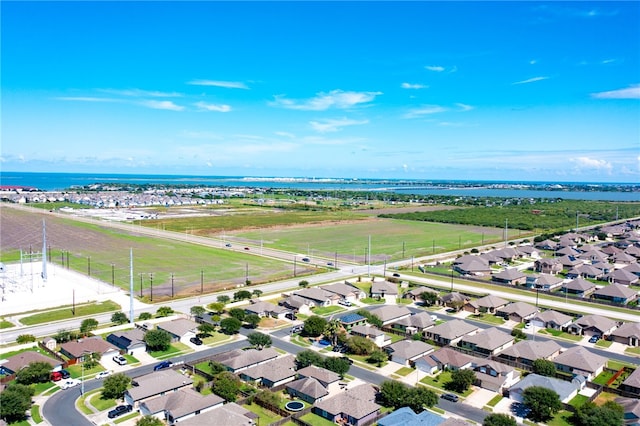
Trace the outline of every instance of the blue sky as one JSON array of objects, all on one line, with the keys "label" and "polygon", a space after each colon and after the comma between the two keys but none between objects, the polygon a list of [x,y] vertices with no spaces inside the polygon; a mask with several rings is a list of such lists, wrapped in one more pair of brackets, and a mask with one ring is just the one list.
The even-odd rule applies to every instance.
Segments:
[{"label": "blue sky", "polygon": [[2,115],[0,168],[6,171],[336,177],[556,181],[640,182],[640,2],[205,2],[1,2]]}]

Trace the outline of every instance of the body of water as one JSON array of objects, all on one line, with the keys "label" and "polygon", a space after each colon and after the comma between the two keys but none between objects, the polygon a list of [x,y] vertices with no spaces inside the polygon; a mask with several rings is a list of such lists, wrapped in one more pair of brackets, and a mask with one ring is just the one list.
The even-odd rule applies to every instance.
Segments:
[{"label": "body of water", "polygon": [[[402,180],[349,179],[283,178],[228,176],[147,175],[125,174],[50,173],[49,173],[0,172],[0,186],[21,187],[31,187],[46,191],[65,190],[99,183],[104,184],[158,184],[215,187],[246,187],[324,190],[379,191],[402,194],[479,197],[524,198],[553,198],[612,201],[640,201],[640,184],[569,183],[533,182],[526,183],[468,182]],[[589,191],[574,190],[575,186],[588,187]],[[556,190],[547,189],[562,186],[570,189]],[[608,190],[597,190],[604,187]]]}]

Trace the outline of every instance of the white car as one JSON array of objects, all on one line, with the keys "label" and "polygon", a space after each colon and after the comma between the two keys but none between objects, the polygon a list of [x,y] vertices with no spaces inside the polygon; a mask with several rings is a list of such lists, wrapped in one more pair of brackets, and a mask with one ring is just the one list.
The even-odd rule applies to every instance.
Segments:
[{"label": "white car", "polygon": [[67,389],[77,386],[81,383],[80,380],[74,379],[67,379],[60,383],[59,386],[62,390]]},{"label": "white car", "polygon": [[113,373],[110,371],[101,371],[103,372],[99,372],[95,377],[95,379],[102,379],[107,377],[111,375]]},{"label": "white car", "polygon": [[532,327],[531,323],[525,323],[524,328],[526,330],[530,330]]}]

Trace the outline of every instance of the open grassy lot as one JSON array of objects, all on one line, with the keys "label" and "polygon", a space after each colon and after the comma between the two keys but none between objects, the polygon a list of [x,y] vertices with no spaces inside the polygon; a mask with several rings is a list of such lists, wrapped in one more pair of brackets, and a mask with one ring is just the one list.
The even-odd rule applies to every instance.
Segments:
[{"label": "open grassy lot", "polygon": [[25,325],[32,325],[46,323],[68,319],[75,317],[79,317],[120,310],[121,306],[110,300],[93,304],[81,305],[77,306],[74,313],[71,307],[57,310],[43,312],[25,317],[21,318],[20,322]]}]

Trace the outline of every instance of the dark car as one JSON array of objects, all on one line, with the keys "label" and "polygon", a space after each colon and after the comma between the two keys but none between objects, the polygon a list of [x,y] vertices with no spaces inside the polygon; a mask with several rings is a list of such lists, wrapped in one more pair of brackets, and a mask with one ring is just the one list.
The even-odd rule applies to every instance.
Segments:
[{"label": "dark car", "polygon": [[190,340],[190,342],[198,346],[203,344],[203,342],[200,338],[196,337],[191,337]]},{"label": "dark car", "polygon": [[297,317],[296,316],[294,313],[287,313],[285,314],[285,318],[286,318],[290,320],[296,320]]},{"label": "dark car", "polygon": [[63,369],[59,371],[60,372],[62,379],[67,379],[71,377],[69,372],[67,370]]},{"label": "dark car", "polygon": [[112,419],[117,417],[121,415],[132,411],[132,406],[130,405],[120,405],[108,412],[108,418]]},{"label": "dark car", "polygon": [[458,402],[459,398],[458,395],[453,394],[449,393],[446,393],[441,395],[441,398],[447,400],[454,402]]},{"label": "dark car", "polygon": [[163,361],[158,364],[154,366],[154,371],[156,371],[171,367],[173,365],[171,361]]},{"label": "dark car", "polygon": [[244,250],[250,250],[250,248],[248,247],[244,247]]},{"label": "dark car", "polygon": [[306,262],[310,262],[310,259],[306,257],[301,259],[303,260],[301,261]]},{"label": "dark car", "polygon": [[393,273],[393,277],[400,277],[400,274],[398,273]]},{"label": "dark car", "polygon": [[229,247],[233,246],[229,243],[225,244],[225,247]]},{"label": "dark car", "polygon": [[589,340],[590,343],[596,343],[601,337],[598,335],[593,335]]}]

